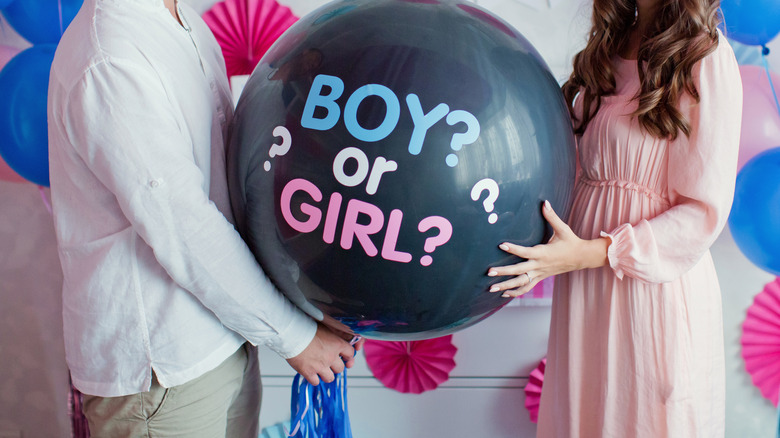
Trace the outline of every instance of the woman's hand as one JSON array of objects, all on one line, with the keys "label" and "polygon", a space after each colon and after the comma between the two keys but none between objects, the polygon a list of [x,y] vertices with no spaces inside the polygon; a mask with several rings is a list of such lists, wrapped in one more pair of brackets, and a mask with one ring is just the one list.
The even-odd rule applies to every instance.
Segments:
[{"label": "woman's hand", "polygon": [[592,240],[584,240],[579,238],[564,221],[559,218],[552,208],[549,202],[545,201],[542,210],[543,215],[553,229],[553,235],[547,244],[541,244],[531,247],[526,247],[503,242],[499,248],[509,253],[525,259],[526,261],[507,266],[490,268],[487,276],[514,276],[512,278],[496,284],[490,288],[490,292],[502,292],[503,297],[517,297],[529,291],[540,281],[551,276],[581,269],[600,267],[607,264],[607,249],[610,242],[609,238],[603,237]]}]

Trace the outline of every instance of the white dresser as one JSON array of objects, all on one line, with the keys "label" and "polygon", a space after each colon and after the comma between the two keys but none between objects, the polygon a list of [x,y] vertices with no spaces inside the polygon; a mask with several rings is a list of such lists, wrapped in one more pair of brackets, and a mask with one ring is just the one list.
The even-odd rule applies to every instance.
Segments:
[{"label": "white dresser", "polygon": [[[356,364],[348,373],[348,404],[354,438],[534,438],[536,428],[524,406],[525,397],[524,390],[529,375],[546,353],[550,314],[549,306],[519,306],[504,308],[489,318],[471,327],[453,334],[453,343],[458,349],[455,359],[457,365],[450,374],[450,379],[434,390],[418,394],[404,394],[385,387],[373,377],[361,353]],[[261,429],[290,419],[290,402],[291,386],[294,373],[287,363],[270,350],[262,348],[260,352],[264,389],[261,423]]]}]

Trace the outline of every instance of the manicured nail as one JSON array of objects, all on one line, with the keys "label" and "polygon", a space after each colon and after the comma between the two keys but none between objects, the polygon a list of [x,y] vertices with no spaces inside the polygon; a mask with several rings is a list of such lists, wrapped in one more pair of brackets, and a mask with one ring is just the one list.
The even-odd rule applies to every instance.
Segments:
[{"label": "manicured nail", "polygon": [[500,288],[499,286],[495,285],[491,287],[489,291],[492,292],[497,292]]},{"label": "manicured nail", "polygon": [[497,276],[497,272],[493,270],[489,270],[491,271],[488,271],[487,275],[491,277]]},{"label": "manicured nail", "polygon": [[545,200],[544,203],[544,208],[548,210],[552,209],[551,208],[551,205],[549,201],[547,200]]},{"label": "manicured nail", "polygon": [[509,294],[505,293],[501,295],[504,298],[509,298],[510,296]]},{"label": "manicured nail", "polygon": [[504,243],[503,243],[499,245],[499,248],[505,251],[508,251],[509,249],[508,245]]}]

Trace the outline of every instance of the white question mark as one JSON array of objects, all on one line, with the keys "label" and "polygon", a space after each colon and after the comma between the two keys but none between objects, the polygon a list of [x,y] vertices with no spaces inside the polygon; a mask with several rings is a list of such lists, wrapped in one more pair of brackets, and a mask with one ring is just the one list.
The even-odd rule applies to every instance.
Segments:
[{"label": "white question mark", "polygon": [[[438,247],[448,242],[452,235],[453,230],[451,224],[447,219],[440,216],[430,216],[421,220],[418,226],[418,230],[421,232],[425,232],[433,228],[439,228],[439,234],[427,238],[424,244],[424,250],[429,254],[433,252]],[[426,255],[420,259],[420,263],[424,266],[428,266],[432,263],[433,259],[430,255]]]},{"label": "white question mark", "polygon": [[[473,187],[471,191],[471,199],[475,201],[479,200],[483,191],[488,190],[488,195],[483,202],[483,205],[486,212],[492,212],[494,208],[494,204],[499,195],[499,187],[496,181],[487,177],[477,182]],[[496,223],[498,216],[496,213],[491,213],[488,218],[488,222],[492,224]]]},{"label": "white question mark", "polygon": [[[468,129],[464,132],[454,134],[451,141],[450,146],[452,150],[459,151],[465,145],[473,143],[479,136],[481,128],[479,123],[475,116],[466,111],[460,110],[451,111],[447,116],[446,121],[449,125],[453,126],[458,123],[466,123]],[[449,154],[446,158],[446,162],[449,167],[455,167],[459,162],[457,155],[453,154]]]},{"label": "white question mark", "polygon": [[[269,156],[272,158],[285,155],[290,150],[291,144],[291,135],[288,129],[283,126],[276,126],[273,131],[273,135],[276,137],[281,137],[282,141],[281,144],[274,143],[269,150]],[[271,165],[270,161],[265,161],[264,166],[265,171],[269,171],[271,169]]]}]

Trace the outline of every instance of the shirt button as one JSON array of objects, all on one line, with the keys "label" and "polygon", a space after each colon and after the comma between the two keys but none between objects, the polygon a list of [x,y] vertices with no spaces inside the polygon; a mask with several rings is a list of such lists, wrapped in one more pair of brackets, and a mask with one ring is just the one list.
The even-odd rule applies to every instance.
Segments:
[{"label": "shirt button", "polygon": [[155,188],[159,186],[159,182],[156,180],[152,180],[149,182],[149,186],[153,188]]}]

